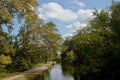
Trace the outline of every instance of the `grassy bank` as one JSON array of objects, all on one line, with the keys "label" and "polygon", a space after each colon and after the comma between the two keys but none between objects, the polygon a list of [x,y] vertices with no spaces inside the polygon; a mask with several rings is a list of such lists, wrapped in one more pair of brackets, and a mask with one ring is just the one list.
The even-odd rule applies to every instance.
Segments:
[{"label": "grassy bank", "polygon": [[0,72],[0,80],[3,80],[1,79],[5,78],[19,74],[21,73],[19,72],[10,73],[6,72]]},{"label": "grassy bank", "polygon": [[[0,72],[0,80],[4,79],[2,78],[7,78],[13,76],[23,73],[24,72],[18,72],[10,73],[4,72]],[[49,62],[45,63],[41,63],[34,65],[33,65],[32,69],[33,69],[44,66],[51,67],[53,63],[52,62]],[[30,70],[31,70],[31,69],[30,68]]]}]

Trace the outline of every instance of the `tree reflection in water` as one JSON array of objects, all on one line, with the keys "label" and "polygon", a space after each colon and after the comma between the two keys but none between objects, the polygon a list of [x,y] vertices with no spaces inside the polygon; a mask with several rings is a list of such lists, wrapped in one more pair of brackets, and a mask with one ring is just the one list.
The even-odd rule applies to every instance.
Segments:
[{"label": "tree reflection in water", "polygon": [[68,65],[62,65],[61,67],[61,64],[57,64],[55,65],[50,69],[43,72],[37,73],[32,74],[25,76],[25,80],[80,80],[80,67],[76,66],[77,67]]},{"label": "tree reflection in water", "polygon": [[55,64],[57,65],[54,65],[52,69],[50,71],[50,75],[46,77],[46,79],[44,80],[74,80],[72,75],[68,74],[63,74],[63,72],[60,64]]},{"label": "tree reflection in water", "polygon": [[62,65],[62,68],[64,75],[71,74],[72,75],[74,79],[72,80],[80,80],[80,67],[78,66],[65,65]]},{"label": "tree reflection in water", "polygon": [[[28,75],[24,78],[26,78],[26,80],[80,80],[78,79],[77,78],[72,76],[72,74],[68,72],[70,70],[68,69],[66,69],[64,73],[60,64],[57,64],[55,65],[50,69],[46,71],[45,71],[42,73],[36,73],[29,75]],[[74,70],[70,69],[71,73],[72,71]],[[74,78],[75,78],[76,79],[74,79]]]}]

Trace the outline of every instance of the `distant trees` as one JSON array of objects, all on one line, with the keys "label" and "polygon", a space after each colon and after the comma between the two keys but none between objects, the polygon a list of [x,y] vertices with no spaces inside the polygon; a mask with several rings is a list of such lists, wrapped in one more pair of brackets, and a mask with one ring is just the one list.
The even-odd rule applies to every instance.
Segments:
[{"label": "distant trees", "polygon": [[[120,17],[119,19],[120,13],[120,2],[113,2],[111,8],[110,6],[110,11],[103,10],[99,12],[96,9],[93,13],[95,17],[94,19],[89,22],[88,26],[83,29],[78,31],[76,35],[74,35],[70,40],[69,38],[65,40],[64,44],[63,42],[64,49],[62,55],[61,53],[62,60],[61,58],[62,62],[63,65],[69,62],[72,63],[68,65],[74,65],[79,66],[80,70],[79,76],[80,75],[82,80],[109,80],[117,80],[117,77],[118,79],[120,72],[120,68],[117,66],[120,66],[120,47],[119,40],[120,42],[119,36],[120,36],[119,32],[120,24]],[[71,51],[73,56],[68,56],[71,55]],[[73,58],[74,56],[74,60]]]},{"label": "distant trees", "polygon": [[[5,69],[9,71],[22,71],[30,68],[34,65],[40,62],[44,62],[50,60],[52,60],[55,56],[58,50],[61,43],[59,42],[62,40],[61,36],[56,28],[56,25],[52,22],[44,23],[44,21],[38,17],[37,12],[36,12],[38,4],[36,0],[0,0],[0,70],[4,71]],[[22,25],[21,26],[17,35],[13,35],[12,32],[14,28],[19,27],[17,25]],[[17,22],[17,24],[16,26],[14,23]],[[8,30],[5,30],[6,29]]]}]

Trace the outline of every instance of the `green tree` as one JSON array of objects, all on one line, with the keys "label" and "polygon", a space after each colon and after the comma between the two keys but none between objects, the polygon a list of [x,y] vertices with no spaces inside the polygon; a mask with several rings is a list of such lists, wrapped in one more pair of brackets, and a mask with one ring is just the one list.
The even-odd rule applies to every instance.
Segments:
[{"label": "green tree", "polygon": [[[38,5],[36,0],[0,0],[0,54],[2,61],[1,59],[0,65],[3,64],[4,64],[4,66],[8,65],[8,63],[6,65],[6,62],[10,62],[9,63],[9,65],[12,61],[12,57],[10,56],[13,56],[15,51],[14,47],[13,49],[13,44],[11,44],[11,41],[14,41],[10,39],[12,39],[12,35],[10,33],[13,27],[14,26],[15,28],[15,25],[12,24],[15,22],[13,21],[15,18],[16,17],[19,19],[17,20],[23,22],[23,21],[28,24],[27,20],[28,18],[28,16],[31,20],[32,21],[31,17],[32,18],[34,19],[37,14],[35,13],[35,9],[37,6]],[[2,28],[6,27],[9,30],[7,31],[6,31]],[[31,23],[30,21],[29,24]],[[5,61],[5,65],[4,63]]]},{"label": "green tree", "polygon": [[71,65],[73,65],[73,64],[80,67],[80,71],[79,73],[81,77],[81,79],[87,80],[90,79],[94,80],[97,79],[108,79],[104,76],[108,76],[107,73],[107,69],[110,68],[108,65],[111,61],[111,59],[113,55],[113,46],[114,48],[112,41],[113,32],[112,31],[110,28],[110,16],[108,12],[103,10],[100,12],[99,13],[96,9],[93,13],[95,16],[95,18],[94,19],[90,21],[89,25],[85,28],[81,30],[78,31],[77,34],[72,37],[73,38],[67,39],[64,43],[65,49],[62,54],[62,62],[66,64],[68,57],[71,57],[67,55],[70,54],[71,50],[76,56],[76,59],[73,61],[72,61]]},{"label": "green tree", "polygon": [[[39,19],[36,23],[29,27],[28,26],[24,26],[20,28],[18,36],[16,40],[18,48],[17,52],[16,53],[16,54],[13,59],[14,59],[12,64],[12,68],[15,67],[13,68],[19,71],[25,70],[30,68],[33,67],[31,66],[40,62],[45,62],[49,60],[53,60],[57,55],[57,51],[59,50],[61,39],[61,37],[56,28],[54,23],[50,22],[49,23],[45,23],[40,20]],[[16,66],[20,66],[18,67],[16,68]]]},{"label": "green tree", "polygon": [[[58,31],[55,24],[51,22],[46,23],[41,19],[39,17],[36,10],[38,5],[37,0],[0,0],[0,59],[0,69],[4,69],[3,68],[10,70],[8,71],[22,71],[31,68],[33,64],[34,65],[37,64],[37,63],[49,60],[53,60],[57,54],[56,54],[58,51],[60,47],[61,43],[61,36]],[[13,31],[15,27],[19,27],[14,24],[16,21],[20,26],[19,33],[16,35],[12,35],[12,31]],[[4,28],[7,28],[7,30],[4,30]]]}]

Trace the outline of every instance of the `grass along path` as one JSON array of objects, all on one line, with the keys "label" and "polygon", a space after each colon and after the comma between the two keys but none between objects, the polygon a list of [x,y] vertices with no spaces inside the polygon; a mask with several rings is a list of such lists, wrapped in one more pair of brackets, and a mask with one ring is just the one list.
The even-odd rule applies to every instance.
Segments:
[{"label": "grass along path", "polygon": [[40,72],[41,72],[48,69],[49,68],[51,64],[42,64],[40,67],[26,71],[23,72],[19,74],[6,78],[2,79],[3,80],[14,80],[21,77],[25,76],[29,74]]}]

